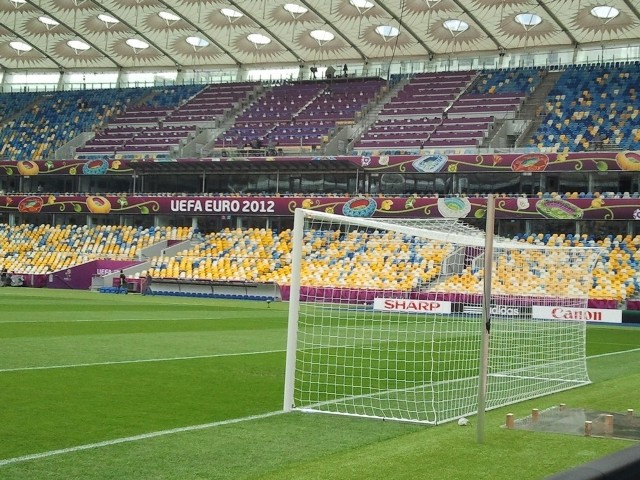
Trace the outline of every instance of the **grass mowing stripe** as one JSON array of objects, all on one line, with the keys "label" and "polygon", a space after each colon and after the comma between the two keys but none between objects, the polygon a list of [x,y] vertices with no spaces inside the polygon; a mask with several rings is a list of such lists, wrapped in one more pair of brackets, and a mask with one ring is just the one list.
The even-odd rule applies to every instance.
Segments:
[{"label": "grass mowing stripe", "polygon": [[267,351],[243,352],[220,354],[200,355],[194,356],[159,358],[115,361],[75,364],[26,367],[0,369],[0,373],[5,372],[16,372],[34,370],[43,370],[69,368],[100,366],[110,365],[144,363],[157,362],[175,361],[225,357],[246,356],[276,353],[282,353],[287,350],[265,350]]},{"label": "grass mowing stripe", "polygon": [[[4,459],[0,459],[0,467],[16,463],[24,462],[86,450],[90,450],[119,444],[139,441],[157,437],[179,433],[183,433],[239,423],[254,420],[266,418],[285,413],[282,411],[273,411],[267,413],[232,419],[224,420],[197,425],[186,426],[135,435],[71,447],[52,450],[44,452],[24,455],[16,457]],[[588,358],[597,358],[633,352],[640,351],[640,348],[636,349],[607,353],[609,354],[592,355]]]},{"label": "grass mowing stripe", "polygon": [[[0,320],[0,324],[20,324],[43,323],[72,323],[95,322],[142,322],[165,321],[194,321],[203,320],[202,316],[201,316],[191,318],[187,317],[180,317],[179,319],[171,318],[123,318],[103,319],[105,318],[97,319],[78,319],[70,320],[66,319],[58,320]],[[228,318],[227,316],[207,316],[206,320],[218,320]]]},{"label": "grass mowing stripe", "polygon": [[255,420],[266,418],[284,413],[284,411],[274,411],[268,413],[221,421],[183,427],[153,432],[110,440],[44,452],[0,460],[0,467],[11,464],[44,458],[69,453],[115,445],[179,433],[189,432]]},{"label": "grass mowing stripe", "polygon": [[0,439],[0,458],[11,458],[30,454],[34,452],[55,450],[191,425],[197,425],[260,414],[281,408],[284,375],[281,366],[285,361],[281,352],[267,355],[224,357],[177,362],[142,363],[108,366],[7,373],[0,375],[0,403],[6,407],[0,410]]}]

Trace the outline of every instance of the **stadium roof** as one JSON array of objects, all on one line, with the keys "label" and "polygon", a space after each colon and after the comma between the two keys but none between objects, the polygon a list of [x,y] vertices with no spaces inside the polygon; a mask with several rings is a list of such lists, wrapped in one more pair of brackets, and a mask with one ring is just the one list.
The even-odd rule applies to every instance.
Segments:
[{"label": "stadium roof", "polygon": [[503,50],[568,49],[586,44],[608,44],[631,45],[640,43],[640,5],[638,0],[225,0],[0,0],[0,67],[9,70],[81,69],[90,70],[127,68],[144,69],[295,65],[299,63],[356,63],[379,60],[424,59],[437,56],[485,52],[494,54]]}]

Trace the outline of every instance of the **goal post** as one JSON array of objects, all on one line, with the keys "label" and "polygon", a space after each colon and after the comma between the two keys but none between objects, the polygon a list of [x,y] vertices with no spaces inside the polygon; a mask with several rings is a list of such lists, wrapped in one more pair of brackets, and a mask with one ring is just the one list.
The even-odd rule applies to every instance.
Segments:
[{"label": "goal post", "polygon": [[[378,219],[350,217],[298,209],[294,221],[284,406],[285,411],[297,410],[436,424],[478,413],[479,401],[491,409],[589,383],[585,353],[586,323],[555,314],[560,311],[573,312],[586,308],[592,270],[601,252],[593,248],[543,246],[495,238],[489,253],[492,278],[489,289],[484,291],[485,232],[453,219]],[[480,369],[485,310],[490,310],[491,328],[486,368]],[[485,398],[479,398],[480,372],[485,369]]]}]

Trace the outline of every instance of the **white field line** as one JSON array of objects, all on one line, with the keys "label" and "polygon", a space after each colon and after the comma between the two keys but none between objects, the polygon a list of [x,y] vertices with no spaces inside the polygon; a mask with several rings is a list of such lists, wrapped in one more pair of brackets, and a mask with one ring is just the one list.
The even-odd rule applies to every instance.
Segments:
[{"label": "white field line", "polygon": [[35,370],[44,370],[70,368],[85,367],[143,363],[160,362],[201,359],[225,357],[248,356],[276,353],[282,353],[287,350],[282,349],[271,350],[248,352],[240,352],[221,354],[215,354],[175,357],[159,358],[143,359],[86,363],[56,365],[23,367],[0,369],[0,373],[9,372],[15,372]]},{"label": "white field line", "polygon": [[176,428],[172,429],[146,433],[137,435],[98,442],[60,449],[5,459],[0,459],[0,467],[12,464],[45,458],[53,456],[105,447],[115,445],[143,440],[179,433],[196,431],[201,430],[271,417],[284,413],[284,411],[275,411],[262,414],[197,425]]},{"label": "white field line", "polygon": [[631,349],[612,352],[605,353],[601,354],[588,356],[587,359],[591,359],[610,356],[621,354],[636,352],[640,351],[640,348],[634,348],[636,349]]}]

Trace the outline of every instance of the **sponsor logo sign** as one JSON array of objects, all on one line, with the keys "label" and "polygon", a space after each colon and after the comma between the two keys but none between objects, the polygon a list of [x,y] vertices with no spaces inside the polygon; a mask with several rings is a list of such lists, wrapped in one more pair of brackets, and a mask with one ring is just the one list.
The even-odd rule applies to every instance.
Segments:
[{"label": "sponsor logo sign", "polygon": [[557,306],[540,306],[534,305],[532,308],[532,317],[536,319],[562,320],[587,321],[613,323],[622,323],[622,310],[602,309],[580,308]]},{"label": "sponsor logo sign", "polygon": [[[520,316],[525,314],[520,308],[515,306],[497,305],[492,305],[490,308],[490,314],[497,316]],[[463,305],[463,313],[474,314],[478,315],[482,314],[482,306],[478,305]]]},{"label": "sponsor logo sign", "polygon": [[452,313],[452,303],[448,301],[430,300],[395,299],[380,298],[374,298],[373,309],[376,311],[403,312],[416,313],[437,313],[448,314]]}]

